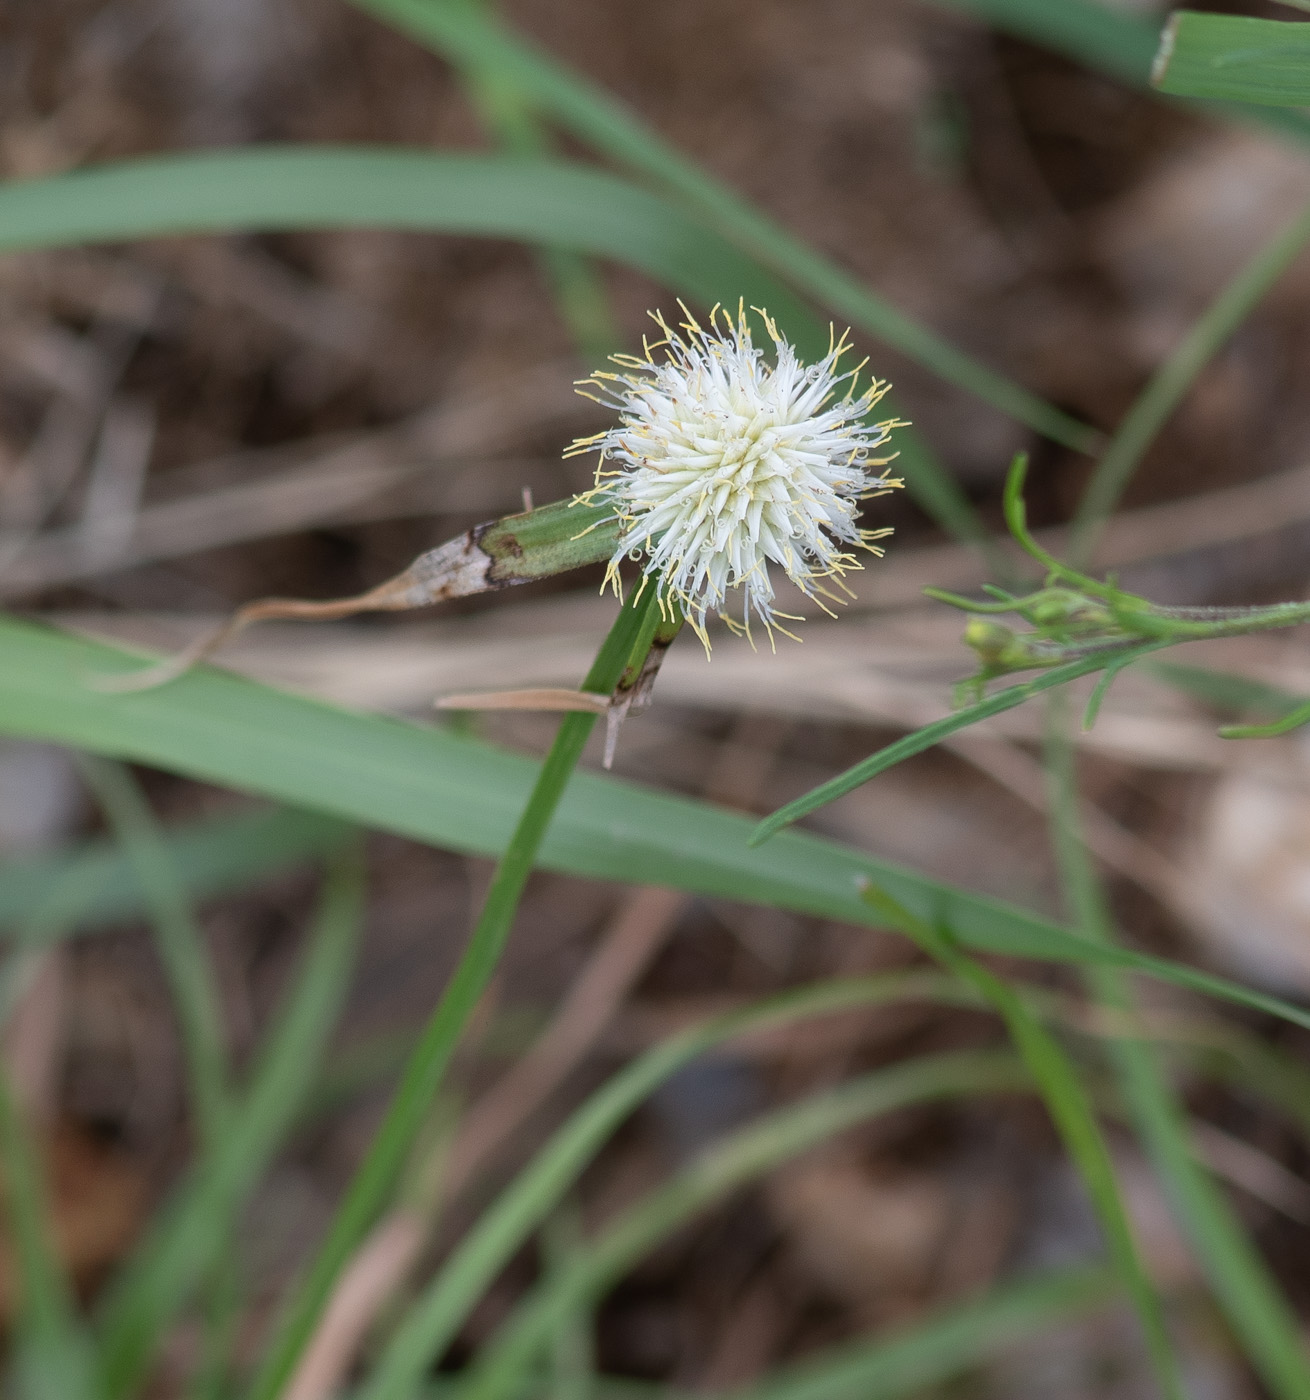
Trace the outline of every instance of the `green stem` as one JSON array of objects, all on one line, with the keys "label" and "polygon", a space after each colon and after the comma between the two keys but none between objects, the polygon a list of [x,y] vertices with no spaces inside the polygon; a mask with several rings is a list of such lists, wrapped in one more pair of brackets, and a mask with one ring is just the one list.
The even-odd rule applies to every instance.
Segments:
[{"label": "green stem", "polygon": [[1228,608],[1197,608],[1154,606],[1149,616],[1160,619],[1169,625],[1171,634],[1178,640],[1209,639],[1240,635],[1298,625],[1310,621],[1310,601],[1297,600],[1268,605]]},{"label": "green stem", "polygon": [[[498,865],[479,918],[459,964],[410,1057],[386,1115],[333,1220],[326,1239],[290,1305],[273,1344],[250,1390],[250,1400],[276,1400],[290,1376],[342,1269],[389,1198],[468,1019],[493,974],[543,838],[597,717],[580,711],[564,717],[512,838]],[[642,636],[652,633],[659,617],[655,589],[647,588],[639,599],[634,595],[622,609],[581,688],[597,694],[611,694]]]},{"label": "green stem", "polygon": [[12,1342],[12,1363],[15,1374],[15,1392],[19,1400],[92,1400],[94,1393],[91,1354],[87,1337],[76,1319],[72,1291],[50,1231],[51,1212],[37,1150],[20,1106],[14,1100],[6,1074],[0,1072],[0,1163],[3,1167],[9,1242],[19,1289],[17,1324]]},{"label": "green stem", "polygon": [[1087,563],[1103,522],[1114,510],[1131,477],[1159,430],[1179,405],[1200,372],[1310,240],[1310,205],[1256,254],[1207,309],[1151,379],[1130,408],[1097,465],[1074,516],[1069,558],[1077,567]]},{"label": "green stem", "polygon": [[10,1088],[7,1074],[0,1073],[0,1159],[3,1163],[11,1247],[20,1284],[20,1306],[23,1329],[33,1335],[58,1336],[73,1323],[72,1293],[55,1250],[49,1228],[50,1212],[36,1150]]},{"label": "green stem", "polygon": [[229,1389],[233,1355],[239,1336],[243,1305],[241,1266],[235,1255],[229,1252],[215,1266],[205,1288],[202,1313],[203,1328],[199,1359],[187,1384],[186,1400],[223,1400]]},{"label": "green stem", "polygon": [[[545,1400],[593,1400],[596,1390],[596,1345],[593,1307],[584,1304],[562,1318],[555,1332],[550,1350],[549,1379]],[[576,1207],[568,1204],[547,1219],[541,1232],[541,1247],[547,1274],[554,1275],[566,1274],[584,1249],[580,1215]]]},{"label": "green stem", "polygon": [[[1197,1162],[1189,1145],[1186,1120],[1147,1040],[1115,1036],[1109,1045],[1124,1097],[1145,1150],[1158,1173],[1174,1213],[1205,1272],[1224,1313],[1270,1392],[1281,1400],[1305,1400],[1310,1394],[1310,1372],[1296,1317],[1214,1180]],[[1052,798],[1051,836],[1078,931],[1087,938],[1110,946],[1115,943],[1113,922],[1098,878],[1079,833],[1076,771],[1063,708],[1054,696],[1050,703],[1047,752]],[[1125,976],[1114,968],[1103,966],[1084,971],[1088,987],[1101,1003],[1119,1015],[1132,1014],[1135,1000]]]}]

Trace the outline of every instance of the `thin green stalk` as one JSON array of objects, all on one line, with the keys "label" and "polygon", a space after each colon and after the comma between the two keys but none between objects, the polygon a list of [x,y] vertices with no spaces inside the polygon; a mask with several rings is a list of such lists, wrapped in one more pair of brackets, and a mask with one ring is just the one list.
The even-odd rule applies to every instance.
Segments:
[{"label": "thin green stalk", "polygon": [[[292,1299],[250,1390],[251,1400],[274,1400],[290,1377],[328,1299],[337,1276],[389,1198],[462,1033],[497,964],[543,838],[596,720],[594,713],[580,712],[565,716],[509,844],[496,869],[479,918],[455,972],[413,1050],[387,1112],[330,1225],[326,1239]],[[660,616],[656,589],[650,587],[633,595],[621,610],[581,688],[589,692],[611,694],[644,636],[647,650]]]},{"label": "thin green stalk", "polygon": [[[180,1028],[189,1083],[189,1094],[204,1154],[214,1153],[231,1117],[230,1068],[224,1044],[221,997],[207,948],[182,876],[171,857],[166,838],[128,767],[111,759],[80,753],[75,756],[84,780],[94,794],[135,875],[147,905],[156,946],[167,976]],[[203,1361],[195,1381],[200,1397],[212,1392],[221,1373],[220,1359],[225,1352],[235,1323],[236,1302],[230,1280],[232,1260],[222,1260],[205,1286]]]},{"label": "thin green stalk", "polygon": [[692,1059],[735,1035],[791,1024],[796,1020],[910,998],[958,997],[958,985],[946,985],[940,974],[916,971],[820,984],[796,990],[696,1026],[655,1046],[606,1082],[579,1107],[478,1220],[410,1309],[384,1348],[357,1400],[385,1400],[411,1396],[433,1359],[442,1355],[494,1277],[555,1207],[611,1133],[653,1090]]},{"label": "thin green stalk", "polygon": [[[1030,1078],[1012,1052],[974,1050],[928,1056],[869,1074],[769,1114],[715,1144],[664,1184],[629,1208],[565,1269],[544,1279],[485,1345],[461,1390],[461,1400],[516,1400],[540,1351],[562,1319],[580,1307],[596,1301],[654,1247],[732,1192],[812,1147],[867,1120],[905,1106],[950,1096],[1014,1091],[1031,1088]],[[359,1400],[399,1399],[405,1392],[369,1390]]]},{"label": "thin green stalk", "polygon": [[166,842],[140,789],[125,766],[109,759],[81,753],[75,755],[82,777],[94,795],[130,863],[145,899],[157,950],[167,976],[180,1028],[189,1079],[189,1089],[203,1144],[211,1149],[223,1133],[229,1109],[229,1070],[223,1042],[221,1000],[211,962],[184,885],[171,860]]},{"label": "thin green stalk", "polygon": [[1115,509],[1129,481],[1160,429],[1182,401],[1199,373],[1310,241],[1310,205],[1260,250],[1215,299],[1157,371],[1130,408],[1096,466],[1073,518],[1070,557],[1075,566],[1082,566],[1089,559],[1102,524]]},{"label": "thin green stalk", "polygon": [[[11,1347],[11,1364],[15,1393],[20,1400],[95,1400],[94,1371],[89,1340],[76,1316],[72,1290],[51,1234],[53,1218],[38,1153],[21,1106],[14,1099],[6,1072],[0,1065],[0,1173],[11,1265],[18,1289]],[[30,984],[40,955],[22,946],[22,933],[60,935],[39,916],[37,923],[20,930],[19,946],[7,954],[0,966],[0,1029],[6,1024]],[[59,901],[65,881],[54,892],[46,917]]]},{"label": "thin green stalk", "polygon": [[213,1151],[202,1156],[169,1202],[155,1216],[146,1235],[100,1302],[98,1325],[101,1384],[107,1400],[125,1400],[140,1387],[165,1328],[193,1298],[198,1283],[230,1247],[232,1230],[239,1210],[294,1123],[312,1085],[328,1037],[346,994],[358,940],[364,889],[362,856],[357,846],[340,854],[328,869],[303,965],[273,1019],[247,1090],[235,1104],[228,1129]]},{"label": "thin green stalk", "polygon": [[1134,1305],[1161,1388],[1173,1400],[1181,1400],[1183,1392],[1179,1371],[1164,1323],[1160,1301],[1138,1255],[1128,1214],[1119,1190],[1112,1160],[1089,1098],[1068,1056],[1015,989],[964,952],[947,930],[931,927],[879,890],[871,888],[865,893],[869,903],[931,956],[986,998],[1006,1022],[1011,1038],[1037,1083],[1044,1103],[1091,1198],[1117,1272]]},{"label": "thin green stalk", "polygon": [[[1148,1041],[1126,1036],[1111,1039],[1111,1054],[1133,1122],[1182,1229],[1196,1253],[1224,1313],[1264,1383],[1279,1400],[1306,1400],[1310,1395],[1310,1370],[1297,1318],[1212,1177],[1194,1158],[1184,1113],[1176,1101]],[[1073,915],[1083,936],[1109,946],[1115,944],[1114,928],[1097,875],[1081,838],[1077,813],[1077,784],[1073,752],[1060,707],[1052,703],[1047,748],[1052,800],[1051,835]],[[1105,966],[1083,970],[1088,986],[1100,1002],[1120,1015],[1132,1015],[1135,1000],[1124,974]]]}]

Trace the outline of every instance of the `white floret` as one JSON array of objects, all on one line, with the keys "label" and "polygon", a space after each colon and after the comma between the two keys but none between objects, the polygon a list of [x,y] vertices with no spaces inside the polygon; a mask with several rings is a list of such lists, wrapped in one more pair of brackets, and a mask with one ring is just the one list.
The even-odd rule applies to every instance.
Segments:
[{"label": "white floret", "polygon": [[775,562],[807,596],[834,597],[823,585],[859,564],[852,547],[878,552],[871,541],[890,532],[864,530],[857,523],[861,500],[900,484],[875,471],[892,459],[872,457],[898,423],[863,421],[887,388],[877,380],[856,395],[858,368],[838,373],[838,363],[848,348],[843,336],[816,365],[804,366],[766,313],[759,312],[776,353],[772,364],[754,344],[743,310],[733,317],[716,309],[706,330],[689,315],[680,335],[655,316],[664,338],[646,349],[645,357],[614,356],[623,373],[602,372],[587,382],[620,416],[619,426],[574,444],[569,454],[600,450],[595,486],[586,498],[610,502],[624,528],[606,576],[617,588],[619,563],[626,556],[644,560],[645,575],[656,582],[662,605],[683,612],[704,641],[707,612],[722,610],[729,589],[742,590],[742,628],[748,632],[752,615],[781,631],[768,565]]}]

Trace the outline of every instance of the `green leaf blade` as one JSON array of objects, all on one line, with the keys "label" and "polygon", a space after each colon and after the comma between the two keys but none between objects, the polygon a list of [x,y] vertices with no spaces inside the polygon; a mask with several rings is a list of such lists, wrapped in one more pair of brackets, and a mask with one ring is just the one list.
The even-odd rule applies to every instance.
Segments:
[{"label": "green leaf blade", "polygon": [[[536,775],[532,761],[441,730],[345,710],[201,666],[155,691],[109,694],[91,688],[96,675],[139,668],[139,656],[0,616],[0,731],[141,762],[449,849],[484,855],[503,851]],[[750,848],[751,818],[593,773],[574,775],[542,845],[540,866],[584,877],[656,884],[864,925],[878,922],[859,896],[862,882],[872,881],[921,918],[949,924],[967,946],[1021,957],[1130,967],[1310,1027],[1310,1012],[1180,964],[1092,944],[1025,910],[954,887],[832,841],[799,832],[782,832],[764,851]]]},{"label": "green leaf blade", "polygon": [[827,341],[827,330],[780,281],[672,203],[605,172],[561,161],[437,153],[399,147],[323,146],[257,148],[149,157],[47,178],[10,182],[0,188],[0,251],[202,233],[360,227],[489,236],[552,244],[619,260],[700,301],[756,299],[811,348]]},{"label": "green leaf blade", "polygon": [[1152,70],[1152,83],[1159,91],[1177,96],[1278,106],[1298,107],[1310,104],[1310,24],[1176,10],[1167,23]]}]

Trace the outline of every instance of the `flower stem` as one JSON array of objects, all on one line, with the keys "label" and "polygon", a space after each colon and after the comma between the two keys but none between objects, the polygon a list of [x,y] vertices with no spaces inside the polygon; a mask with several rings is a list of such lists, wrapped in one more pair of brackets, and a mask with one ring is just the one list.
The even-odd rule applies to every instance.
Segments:
[{"label": "flower stem", "polygon": [[[498,865],[479,918],[459,964],[411,1054],[385,1118],[346,1193],[317,1256],[285,1314],[273,1344],[249,1392],[249,1400],[272,1400],[281,1393],[320,1315],[340,1271],[388,1199],[465,1026],[496,967],[542,840],[598,716],[576,711],[564,717],[507,849]],[[648,588],[624,605],[581,687],[593,693],[611,694],[642,642],[648,647],[659,614],[655,588]]]}]

